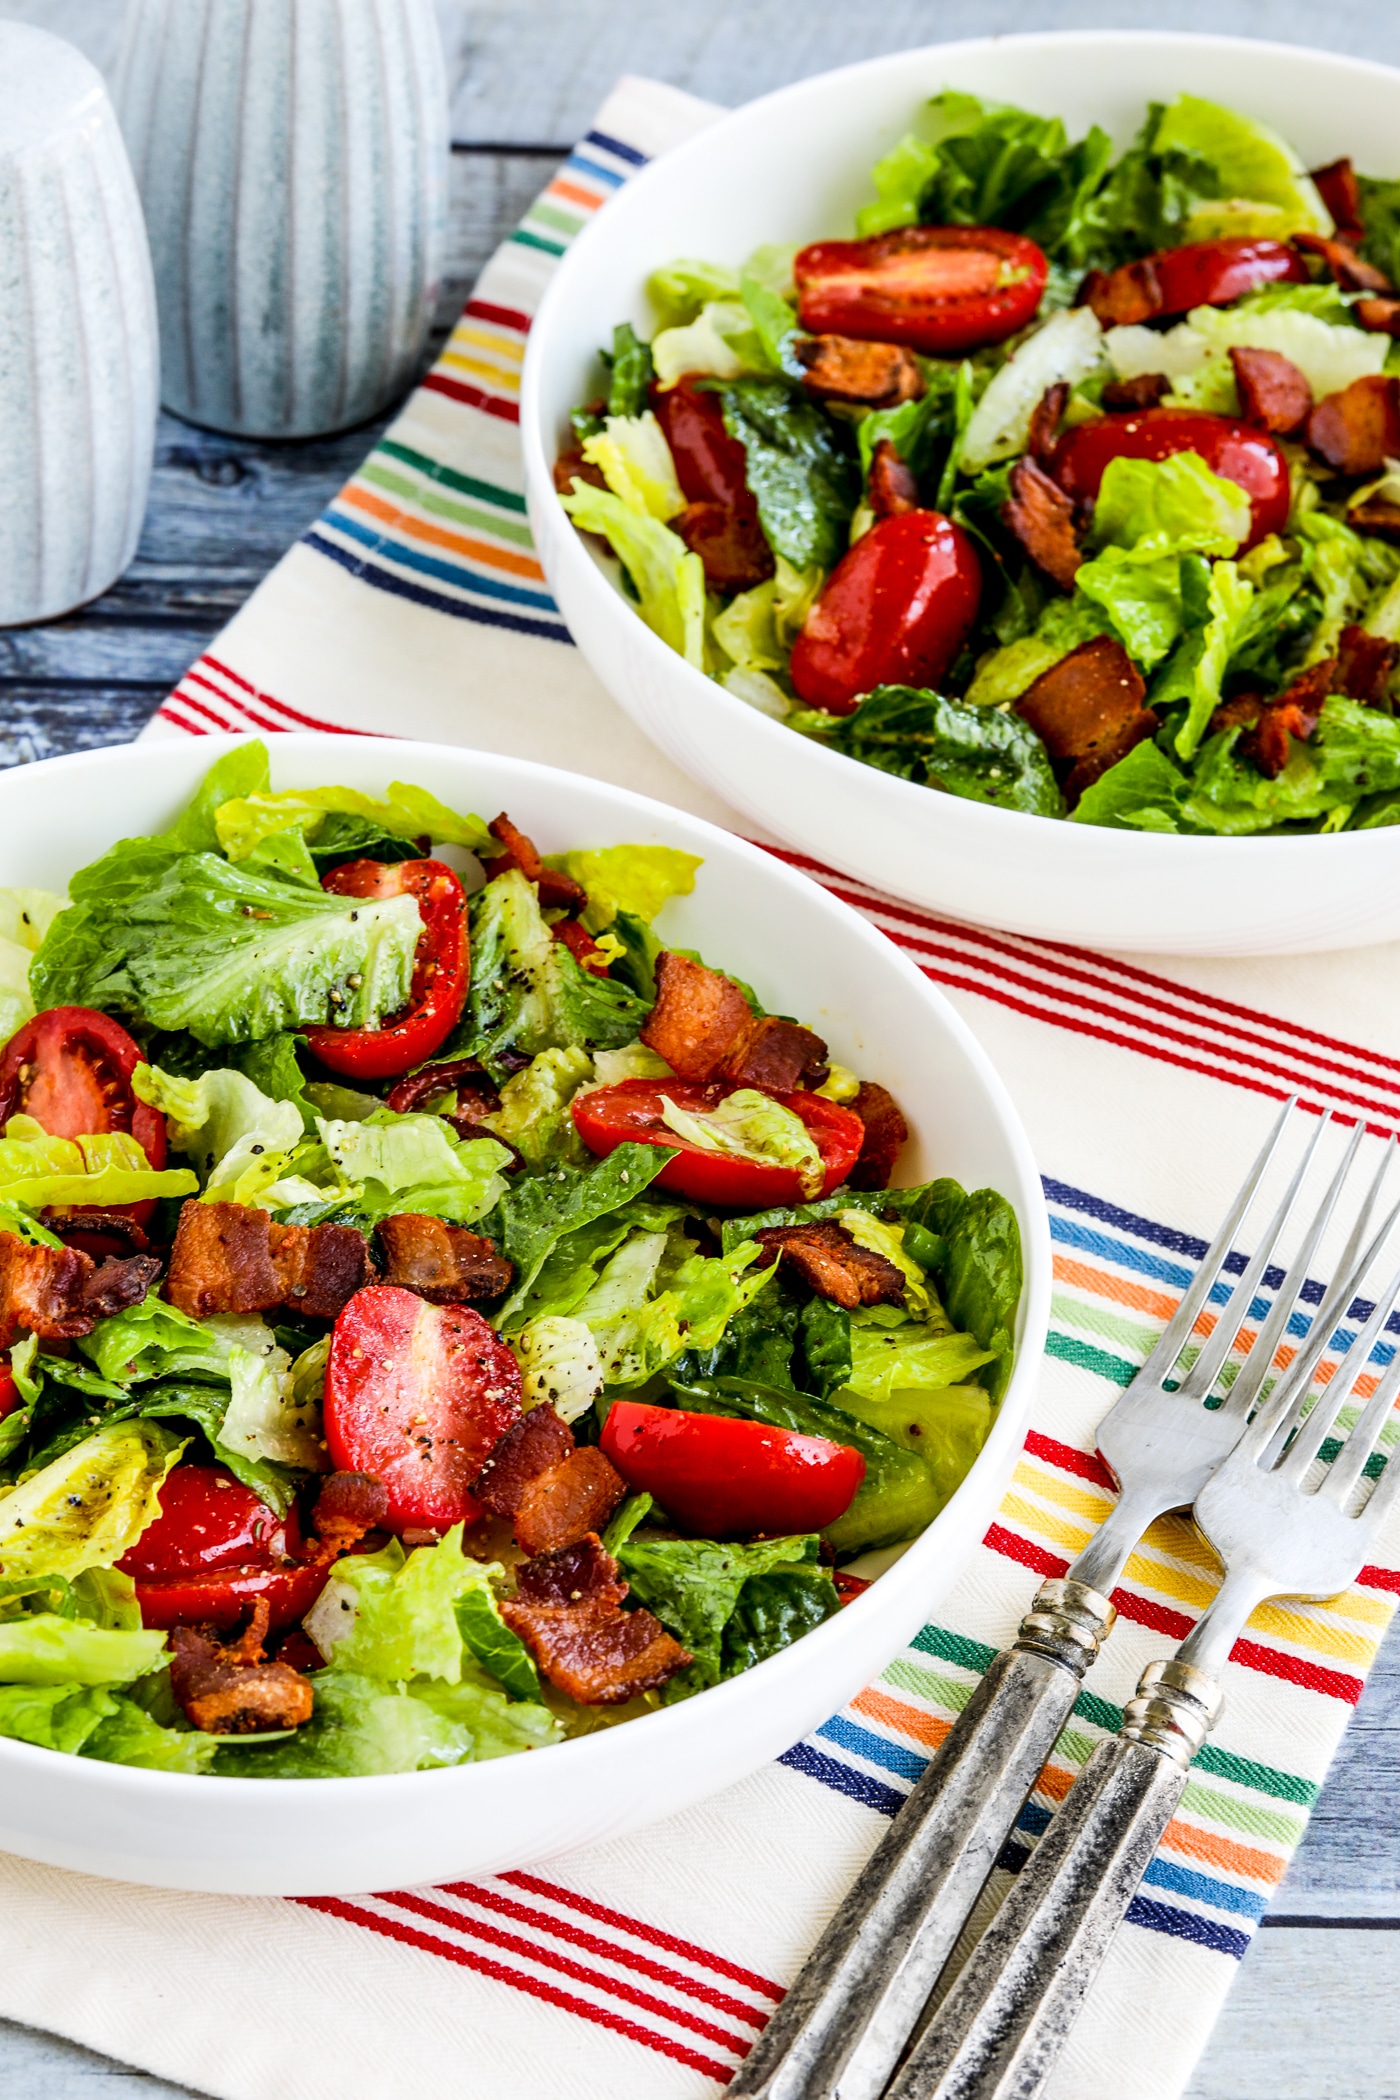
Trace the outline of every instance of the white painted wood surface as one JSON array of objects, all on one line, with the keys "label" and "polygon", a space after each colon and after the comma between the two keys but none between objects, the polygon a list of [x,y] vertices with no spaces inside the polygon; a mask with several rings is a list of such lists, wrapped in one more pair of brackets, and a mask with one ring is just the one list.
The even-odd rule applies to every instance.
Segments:
[{"label": "white painted wood surface", "polygon": [[[619,72],[651,73],[720,102],[734,102],[812,71],[913,43],[1038,27],[1161,27],[1159,0],[890,0],[860,11],[834,0],[605,0],[437,0],[455,92],[451,293],[456,299],[546,176],[549,148],[577,136]],[[1186,2100],[1400,2100],[1400,1638],[1381,1656],[1289,1877],[1243,1969]],[[249,448],[164,421],[143,551],[127,583],[85,618],[15,638],[0,654],[0,763],[133,735],[162,693],[369,447],[370,428],[321,446]],[[1393,0],[1333,0],[1324,11],[1307,0],[1173,0],[1170,25],[1321,44],[1400,65],[1400,9]],[[192,2100],[181,2090],[32,2030],[0,2021],[0,2100]],[[75,40],[100,66],[112,63],[121,27],[122,0],[0,0],[0,17],[32,21]]]}]

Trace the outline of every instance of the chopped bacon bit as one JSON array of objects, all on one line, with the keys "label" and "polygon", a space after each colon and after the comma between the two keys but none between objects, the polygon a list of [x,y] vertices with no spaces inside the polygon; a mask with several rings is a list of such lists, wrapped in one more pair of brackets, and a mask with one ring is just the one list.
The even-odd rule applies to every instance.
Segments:
[{"label": "chopped bacon bit", "polygon": [[459,1114],[464,1094],[480,1104],[473,1118],[478,1121],[482,1115],[495,1112],[500,1106],[500,1094],[478,1059],[465,1057],[427,1066],[397,1082],[387,1097],[386,1105],[395,1112],[404,1114],[424,1111],[432,1099],[456,1093]]},{"label": "chopped bacon bit", "polygon": [[109,1317],[142,1302],[160,1275],[162,1265],[158,1256],[146,1254],[120,1258],[108,1257],[83,1281],[81,1303],[83,1312],[97,1318]]},{"label": "chopped bacon bit", "polygon": [[775,559],[760,523],[757,508],[752,498],[731,505],[711,500],[693,501],[669,523],[688,549],[700,557],[708,588],[720,593],[742,592],[763,583],[775,574]]},{"label": "chopped bacon bit", "polygon": [[1335,237],[1356,245],[1364,238],[1359,182],[1350,157],[1344,157],[1311,172],[1311,178],[1335,224]]},{"label": "chopped bacon bit", "polygon": [[1139,672],[1118,640],[1101,635],[1077,647],[1039,677],[1013,706],[1041,738],[1062,777],[1067,800],[1076,800],[1091,780],[1158,727],[1158,716],[1144,705],[1145,685]]},{"label": "chopped bacon bit", "polygon": [[597,976],[607,976],[609,967],[607,955],[599,949],[596,938],[579,920],[570,918],[555,922],[551,929],[553,938],[566,947],[580,966]]},{"label": "chopped bacon bit", "polygon": [[1393,540],[1400,540],[1400,505],[1384,498],[1373,496],[1347,510],[1347,522],[1357,530]]},{"label": "chopped bacon bit", "polygon": [[751,1020],[725,1061],[719,1076],[739,1085],[764,1089],[771,1092],[793,1092],[802,1084],[821,1084],[830,1069],[826,1042],[803,1025],[774,1016]]},{"label": "chopped bacon bit", "polygon": [[40,1223],[68,1246],[78,1249],[100,1260],[111,1254],[146,1253],[150,1251],[150,1238],[145,1228],[125,1212],[85,1206],[79,1209],[45,1208],[38,1213]]},{"label": "chopped bacon bit", "polygon": [[1392,675],[1400,658],[1400,645],[1353,624],[1344,628],[1339,639],[1336,679],[1332,689],[1364,705],[1381,706],[1388,700]]},{"label": "chopped bacon bit", "polygon": [[868,501],[877,518],[899,515],[920,508],[917,479],[889,439],[880,439],[873,449],[868,480]]},{"label": "chopped bacon bit", "polygon": [[567,1458],[527,1481],[516,1509],[514,1527],[517,1542],[529,1556],[570,1545],[591,1531],[600,1531],[626,1494],[626,1484],[605,1454],[594,1445],[575,1448]]},{"label": "chopped bacon bit", "polygon": [[483,863],[489,877],[500,875],[515,867],[538,888],[539,902],[545,909],[562,908],[573,913],[581,910],[588,902],[586,891],[568,875],[545,867],[533,840],[516,826],[503,811],[487,828],[504,848],[502,855]]},{"label": "chopped bacon bit", "polygon": [[577,444],[566,449],[557,456],[553,469],[554,488],[561,496],[571,494],[576,480],[590,486],[607,490],[606,478],[599,467],[585,458],[581,445]]},{"label": "chopped bacon bit", "polygon": [[1032,414],[1029,426],[1026,450],[1032,459],[1042,465],[1047,465],[1055,449],[1060,425],[1071,391],[1068,382],[1062,381],[1053,384],[1044,391]]},{"label": "chopped bacon bit", "polygon": [[1075,533],[1073,501],[1029,454],[1017,462],[1010,475],[1010,496],[1000,512],[1004,523],[1039,568],[1065,589],[1071,588],[1083,558]]},{"label": "chopped bacon bit", "polygon": [[643,1692],[655,1689],[694,1659],[645,1607],[623,1612],[605,1599],[558,1606],[504,1598],[499,1606],[503,1620],[519,1636],[550,1683],[582,1705],[618,1705]]},{"label": "chopped bacon bit", "polygon": [[159,1271],[159,1261],[149,1255],[109,1261],[98,1268],[88,1254],[75,1248],[31,1246],[17,1235],[0,1231],[0,1351],[9,1349],[21,1329],[45,1340],[75,1339],[90,1334],[98,1318],[140,1301]]},{"label": "chopped bacon bit", "polygon": [[513,1516],[531,1480],[566,1460],[575,1447],[572,1431],[550,1404],[540,1404],[524,1413],[500,1439],[470,1489],[475,1499],[494,1515]]},{"label": "chopped bacon bit", "polygon": [[1309,448],[1338,473],[1349,475],[1379,473],[1386,459],[1400,452],[1400,381],[1391,375],[1365,375],[1320,401],[1308,418],[1305,436]]},{"label": "chopped bacon bit", "polygon": [[914,353],[903,346],[837,335],[820,335],[799,339],[793,344],[796,359],[804,368],[804,389],[816,398],[878,409],[890,408],[924,395],[926,384]]},{"label": "chopped bacon bit", "polygon": [[716,1074],[753,1018],[747,1000],[730,978],[670,951],[662,951],[656,962],[656,1003],[640,1031],[640,1039],[684,1079],[709,1080]]},{"label": "chopped bacon bit", "polygon": [[1292,243],[1297,249],[1322,261],[1337,284],[1347,290],[1381,294],[1393,293],[1395,288],[1386,274],[1365,260],[1348,241],[1338,238],[1327,238],[1310,232],[1300,232],[1292,236]]},{"label": "chopped bacon bit", "polygon": [[621,1604],[629,1588],[621,1579],[617,1561],[603,1549],[598,1533],[590,1533],[566,1547],[546,1552],[516,1566],[517,1595],[526,1603],[565,1606],[583,1602]]},{"label": "chopped bacon bit", "polygon": [[1258,721],[1266,705],[1263,696],[1257,693],[1243,693],[1224,702],[1215,709],[1210,719],[1209,730],[1212,735],[1237,727],[1249,726]]},{"label": "chopped bacon bit", "polygon": [[886,1188],[898,1156],[909,1136],[908,1125],[893,1095],[879,1083],[862,1082],[856,1096],[848,1105],[864,1125],[864,1138],[857,1162],[847,1178],[849,1188],[868,1191]]},{"label": "chopped bacon bit", "polygon": [[763,1247],[790,1264],[814,1291],[847,1311],[880,1304],[905,1305],[908,1281],[898,1266],[884,1255],[860,1245],[847,1228],[832,1220],[760,1230],[756,1236]]},{"label": "chopped bacon bit", "polygon": [[1237,752],[1252,762],[1267,779],[1277,778],[1286,767],[1291,750],[1290,736],[1304,742],[1312,737],[1325,699],[1335,688],[1339,666],[1336,658],[1327,658],[1303,671],[1282,694],[1278,695],[1265,706],[1254,723],[1238,740]]},{"label": "chopped bacon bit", "polygon": [[1400,297],[1366,297],[1358,300],[1352,308],[1353,316],[1362,327],[1368,331],[1400,336]]},{"label": "chopped bacon bit", "polygon": [[1149,257],[1122,266],[1109,273],[1091,269],[1080,286],[1076,303],[1089,306],[1103,327],[1140,324],[1158,315],[1163,310],[1163,296],[1153,260]]},{"label": "chopped bacon bit", "polygon": [[374,1273],[364,1237],[352,1228],[330,1224],[311,1228],[277,1226],[266,1211],[228,1202],[204,1203],[191,1199],[182,1204],[165,1291],[171,1303],[193,1317],[264,1312],[283,1304],[315,1318],[333,1319]]},{"label": "chopped bacon bit", "polygon": [[256,1600],[249,1626],[234,1643],[222,1643],[208,1631],[178,1626],[171,1635],[170,1686],[175,1699],[195,1727],[210,1734],[233,1735],[296,1727],[310,1718],[315,1700],[311,1683],[285,1661],[263,1662],[262,1656],[270,1615],[267,1598]]},{"label": "chopped bacon bit", "polygon": [[344,1554],[367,1533],[383,1527],[388,1511],[388,1491],[376,1475],[340,1470],[329,1475],[321,1485],[312,1513],[312,1526],[328,1557]]},{"label": "chopped bacon bit", "polygon": [[381,1220],[378,1229],[379,1243],[387,1261],[384,1283],[405,1288],[436,1304],[462,1303],[499,1296],[510,1284],[514,1271],[510,1260],[498,1254],[493,1242],[462,1228],[449,1226],[440,1218],[404,1212]]},{"label": "chopped bacon bit", "polygon": [[1306,377],[1292,361],[1275,351],[1233,346],[1228,353],[1232,362],[1244,420],[1274,435],[1292,435],[1300,429],[1313,407],[1312,389]]},{"label": "chopped bacon bit", "polygon": [[1108,412],[1134,412],[1156,407],[1171,389],[1172,382],[1167,374],[1160,372],[1148,372],[1135,375],[1129,378],[1105,383],[1101,395],[1101,406]]}]

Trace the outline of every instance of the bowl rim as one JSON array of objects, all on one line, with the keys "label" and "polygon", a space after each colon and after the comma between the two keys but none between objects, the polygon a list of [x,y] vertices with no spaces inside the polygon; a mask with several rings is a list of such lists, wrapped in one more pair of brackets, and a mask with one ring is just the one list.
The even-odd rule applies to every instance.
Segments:
[{"label": "bowl rim", "polygon": [[[1188,31],[1117,29],[1028,31],[912,46],[806,76],[728,110],[638,171],[596,217],[576,236],[553,273],[527,336],[520,395],[520,432],[531,524],[547,577],[554,560],[566,568],[571,586],[588,595],[590,610],[615,623],[620,610],[636,632],[630,636],[658,677],[684,676],[695,702],[719,707],[721,717],[769,741],[776,762],[797,733],[732,694],[661,641],[624,598],[562,510],[552,480],[552,444],[542,397],[555,320],[572,284],[611,237],[617,206],[673,169],[704,165],[708,155],[734,131],[834,80],[864,78],[939,54],[988,54],[1053,46],[1097,55],[1106,48],[1207,49],[1224,60],[1266,53],[1400,85],[1400,66],[1273,39]],[[1223,880],[1244,853],[1244,866],[1263,872],[1262,854],[1271,855],[1278,880],[1293,874],[1301,850],[1314,868],[1321,851],[1352,862],[1389,864],[1400,850],[1400,827],[1280,836],[1166,834],[1075,824],[1076,852],[1113,862],[1125,850],[1136,854],[1143,874],[1167,874],[1187,851],[1220,862]],[[879,783],[868,791],[916,820],[937,790],[906,780],[802,737],[809,763],[838,790],[853,768]],[[1032,823],[1059,835],[1072,820],[1007,809],[961,797],[944,796],[971,836],[983,830],[989,850],[1005,840],[1006,822]]]},{"label": "bowl rim", "polygon": [[[983,1087],[1020,1183],[1015,1199],[1023,1239],[1023,1289],[1017,1324],[1021,1331],[1011,1377],[982,1450],[946,1505],[912,1544],[899,1565],[921,1553],[979,1473],[991,1474],[1023,1439],[1036,1391],[1049,1318],[1052,1260],[1048,1215],[1039,1171],[1016,1106],[991,1057],[943,991],[865,917],[789,863],[709,821],[628,788],[528,759],[440,742],[375,736],[389,778],[400,764],[437,759],[505,768],[519,775],[522,787],[595,791],[656,826],[676,825],[701,849],[706,843],[733,853],[787,898],[818,899],[816,911],[842,924],[926,1003]],[[469,1776],[516,1764],[516,1755],[408,1773],[270,1779],[156,1770],[64,1753],[0,1736],[0,1768],[54,1775],[61,1758],[63,1778],[91,1790],[114,1790],[134,1805],[153,1804],[172,1782],[201,1792],[185,1799],[258,1800],[274,1789],[313,1808],[327,1788],[335,1802],[370,1807],[406,1784],[488,1787],[492,1781]],[[720,1700],[740,1714],[761,1671],[770,1695],[799,1672],[804,1642],[827,1640],[842,1619],[867,1605],[867,1592],[848,1602],[837,1615],[761,1663],[689,1700],[549,1746],[547,1772],[565,1775],[559,1759],[569,1754],[568,1775],[606,1777],[610,1745],[618,1729],[646,1724],[657,1756],[687,1728],[702,1699],[711,1722],[724,1725]],[[35,762],[0,774],[0,824],[7,795],[39,779],[89,771],[146,772],[157,752],[188,761],[189,785],[222,753],[249,742],[267,741],[275,770],[279,750],[352,754],[362,764],[370,738],[348,734],[295,733],[268,738],[252,733],[100,747]]]}]

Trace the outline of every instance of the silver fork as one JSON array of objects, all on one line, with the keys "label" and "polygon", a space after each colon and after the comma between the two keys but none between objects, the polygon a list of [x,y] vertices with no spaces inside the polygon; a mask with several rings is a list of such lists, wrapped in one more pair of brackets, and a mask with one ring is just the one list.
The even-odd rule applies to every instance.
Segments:
[{"label": "silver fork", "polygon": [[[1160,1340],[1100,1426],[1096,1442],[1121,1489],[1119,1501],[1064,1578],[1044,1583],[1011,1648],[995,1658],[941,1748],[914,1788],[771,2021],[727,2090],[738,2100],[877,2100],[1080,1692],[1082,1681],[1116,1615],[1109,1598],[1142,1534],[1159,1515],[1190,1504],[1237,1441],[1259,1395],[1361,1140],[1357,1126],[1255,1342],[1219,1407],[1205,1407],[1295,1204],[1327,1120],[1324,1116],[1249,1262],[1196,1359],[1173,1394],[1165,1389],[1288,1125],[1296,1096],[1286,1104]],[[1339,1282],[1318,1313],[1298,1358],[1312,1370],[1352,1292]],[[1390,1152],[1385,1154],[1339,1266],[1353,1268]]]},{"label": "silver fork", "polygon": [[[1196,1520],[1226,1566],[1222,1589],[1172,1659],[1147,1666],[1118,1736],[1100,1744],[992,1923],[889,2089],[888,2100],[1032,2100],[1041,2093],[1102,1959],[1186,1787],[1190,1763],[1221,1712],[1220,1675],[1232,1648],[1257,1605],[1277,1595],[1320,1600],[1336,1596],[1357,1579],[1400,1495],[1400,1464],[1392,1459],[1358,1514],[1362,1482],[1400,1389],[1399,1347],[1339,1451],[1310,1492],[1308,1478],[1400,1295],[1400,1269],[1382,1292],[1331,1379],[1308,1412],[1312,1376],[1291,1365],[1194,1504]],[[1369,1249],[1373,1257],[1390,1221]]]}]

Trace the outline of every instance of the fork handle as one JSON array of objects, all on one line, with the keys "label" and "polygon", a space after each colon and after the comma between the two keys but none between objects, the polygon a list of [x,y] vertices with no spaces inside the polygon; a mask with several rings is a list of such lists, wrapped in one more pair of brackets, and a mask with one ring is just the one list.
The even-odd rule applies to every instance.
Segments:
[{"label": "fork handle", "polygon": [[1043,1586],[1012,1647],[995,1657],[958,1720],[899,1812],[775,2015],[727,2090],[731,2100],[878,2100],[915,2026],[916,2021],[1078,1696],[1083,1678],[1116,1614],[1106,1597],[1067,1578]]},{"label": "fork handle", "polygon": [[1148,1666],[1118,1737],[1100,1744],[889,2090],[887,2100],[1032,2100],[1041,2093],[1099,1967],[1186,1788],[1190,1763],[1221,1710],[1218,1687],[1203,1673],[1175,1660]]}]

